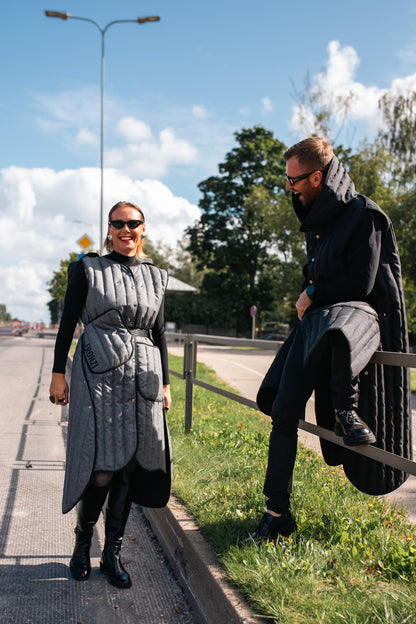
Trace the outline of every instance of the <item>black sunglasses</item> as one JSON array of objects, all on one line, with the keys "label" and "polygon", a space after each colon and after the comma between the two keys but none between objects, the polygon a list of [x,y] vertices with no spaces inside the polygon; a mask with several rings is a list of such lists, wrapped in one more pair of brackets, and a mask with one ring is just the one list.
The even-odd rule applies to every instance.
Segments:
[{"label": "black sunglasses", "polygon": [[314,173],[315,173],[315,171],[322,171],[320,170],[315,170],[313,171],[308,173],[299,175],[294,177],[286,175],[287,180],[291,186],[300,181],[307,178]]},{"label": "black sunglasses", "polygon": [[135,229],[139,227],[140,225],[144,223],[144,221],[140,220],[130,220],[126,221],[120,220],[109,220],[109,225],[113,226],[116,230],[121,230],[126,224],[130,230]]}]

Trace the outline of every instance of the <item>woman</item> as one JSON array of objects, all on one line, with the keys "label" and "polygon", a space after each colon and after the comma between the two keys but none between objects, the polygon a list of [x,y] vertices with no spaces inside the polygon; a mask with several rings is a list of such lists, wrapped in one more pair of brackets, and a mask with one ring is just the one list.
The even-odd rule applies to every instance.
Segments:
[{"label": "woman", "polygon": [[80,316],[84,324],[84,331],[78,343],[72,367],[66,466],[62,511],[67,514],[77,503],[76,543],[69,566],[75,580],[86,580],[90,574],[90,549],[93,530],[107,497],[105,524],[105,543],[99,567],[111,584],[121,588],[131,587],[131,580],[120,560],[120,548],[132,501],[151,507],[162,507],[167,503],[170,493],[171,473],[170,442],[164,414],[171,404],[166,342],[164,332],[164,294],[167,282],[166,271],[156,268],[142,253],[145,225],[143,211],[131,202],[119,202],[110,209],[107,238],[104,242],[108,255],[88,254],[68,268],[68,284],[60,326],[56,341],[50,395],[51,401],[63,406],[69,402],[69,390],[65,375],[65,365],[74,330]]}]

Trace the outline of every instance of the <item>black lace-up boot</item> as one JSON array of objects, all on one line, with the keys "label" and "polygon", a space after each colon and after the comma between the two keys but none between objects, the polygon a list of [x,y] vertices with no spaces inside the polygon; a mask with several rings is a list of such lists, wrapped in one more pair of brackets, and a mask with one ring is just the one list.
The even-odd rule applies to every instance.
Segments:
[{"label": "black lace-up boot", "polygon": [[336,410],[334,431],[336,435],[343,436],[344,443],[349,446],[357,446],[367,444],[372,444],[377,441],[374,434],[365,422],[361,420],[354,410]]},{"label": "black lace-up boot", "polygon": [[259,543],[265,541],[275,541],[279,535],[286,536],[290,535],[297,527],[296,522],[289,510],[287,510],[279,516],[274,516],[266,511],[263,516],[259,524],[255,530],[245,541],[246,545],[254,542]]}]

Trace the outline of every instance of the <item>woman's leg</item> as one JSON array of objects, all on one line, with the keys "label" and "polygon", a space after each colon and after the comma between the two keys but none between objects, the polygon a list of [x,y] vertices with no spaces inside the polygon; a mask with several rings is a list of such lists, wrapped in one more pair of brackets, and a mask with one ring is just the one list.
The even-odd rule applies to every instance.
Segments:
[{"label": "woman's leg", "polygon": [[120,551],[125,528],[132,502],[132,497],[130,483],[130,475],[133,473],[126,471],[121,471],[114,474],[109,493],[106,510],[105,527],[105,544],[100,565],[101,571],[109,577],[109,582],[119,588],[127,588],[131,586],[131,580],[129,575],[122,565],[120,558]]},{"label": "woman's leg", "polygon": [[77,524],[75,528],[76,541],[72,557],[70,563],[70,569],[73,578],[77,580],[84,580],[88,579],[91,569],[89,552],[90,551],[93,528],[98,519],[108,493],[113,473],[111,472],[97,472],[93,474],[91,481],[84,494],[77,505]]}]

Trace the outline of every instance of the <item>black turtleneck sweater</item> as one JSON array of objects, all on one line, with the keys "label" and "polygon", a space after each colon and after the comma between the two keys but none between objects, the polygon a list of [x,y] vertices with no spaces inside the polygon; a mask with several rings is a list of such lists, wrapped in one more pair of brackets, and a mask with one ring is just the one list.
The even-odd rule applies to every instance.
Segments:
[{"label": "black turtleneck sweater", "polygon": [[[60,373],[65,373],[67,357],[75,329],[86,301],[88,290],[88,281],[82,263],[77,262],[70,265],[68,271],[68,283],[60,325],[56,339],[54,359],[53,372]],[[164,386],[169,384],[168,359],[164,322],[164,307],[163,302],[152,330],[153,341],[159,349],[161,354]],[[114,251],[105,257],[119,263],[131,266],[140,264],[140,260],[133,256],[125,256]]]}]

